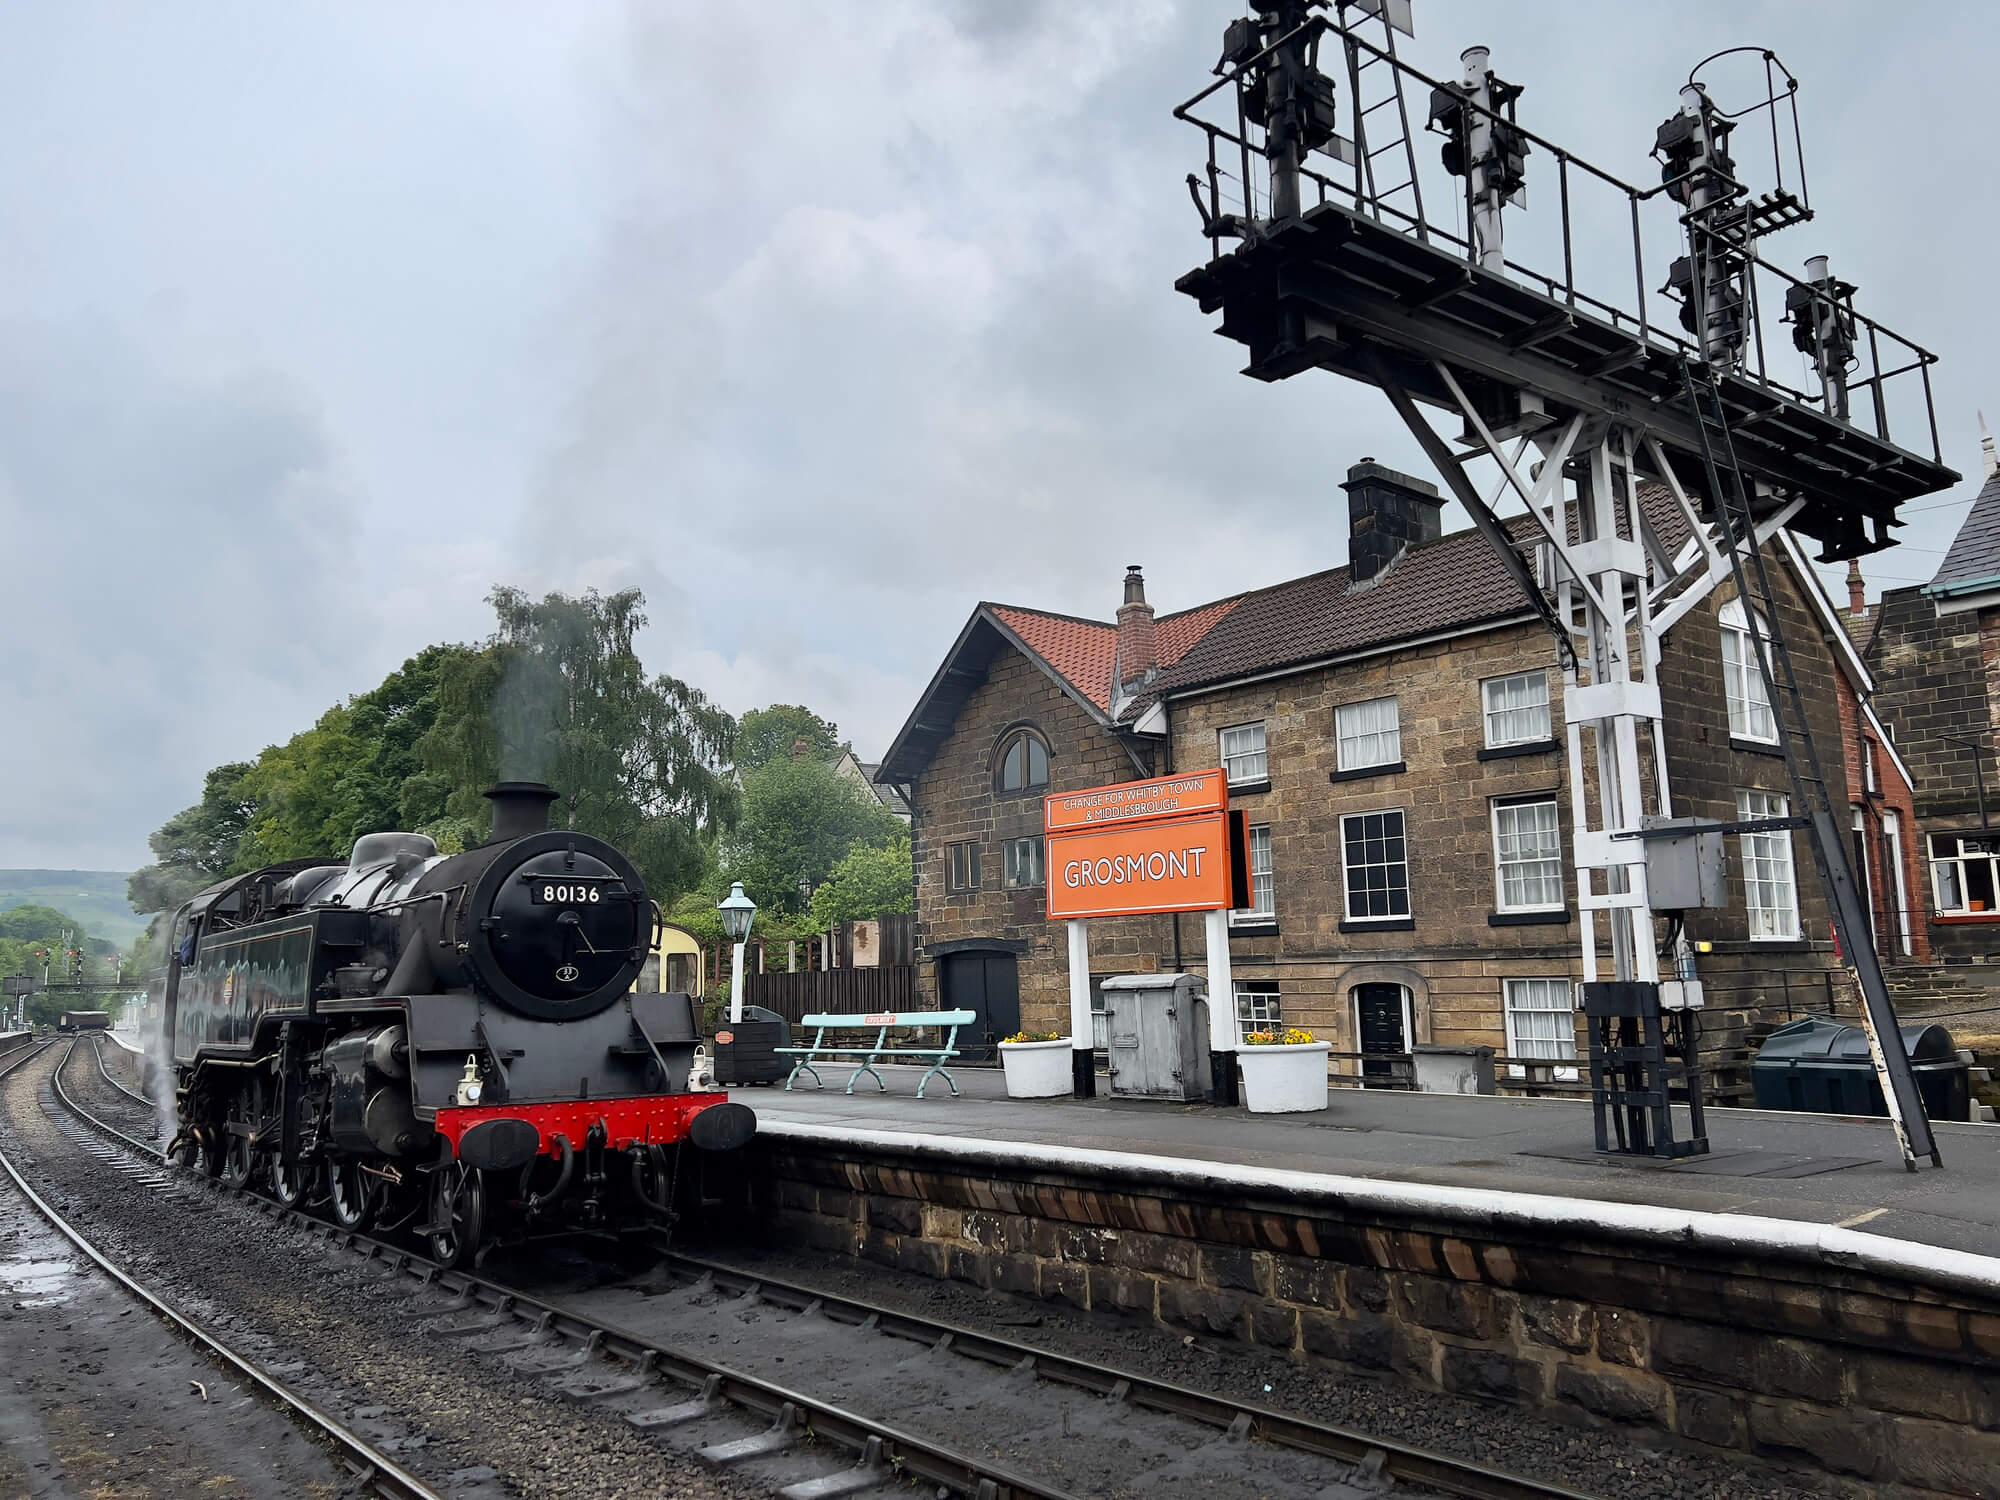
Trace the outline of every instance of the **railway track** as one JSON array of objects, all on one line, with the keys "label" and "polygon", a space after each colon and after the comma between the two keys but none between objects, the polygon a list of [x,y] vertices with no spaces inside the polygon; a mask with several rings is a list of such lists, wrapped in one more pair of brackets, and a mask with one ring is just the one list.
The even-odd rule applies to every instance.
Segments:
[{"label": "railway track", "polygon": [[[1062,1500],[1070,1491],[1030,1472],[690,1351],[686,1342],[636,1330],[617,1319],[548,1301],[480,1274],[446,1270],[406,1248],[348,1231],[255,1194],[242,1195],[258,1209],[381,1265],[387,1276],[414,1281],[437,1296],[439,1307],[426,1332],[525,1357],[573,1399],[618,1402],[627,1420],[648,1431],[698,1425],[729,1408],[763,1426],[761,1432],[701,1447],[703,1459],[721,1466],[827,1443],[845,1452],[848,1463],[782,1488],[789,1500],[822,1500],[912,1479],[988,1500],[1017,1496]],[[647,1286],[647,1296],[726,1302],[736,1317],[761,1313],[840,1333],[845,1341],[893,1341],[892,1365],[908,1354],[931,1361],[943,1379],[945,1363],[969,1362],[979,1384],[1003,1381],[1034,1389],[1050,1407],[1056,1391],[1091,1398],[1117,1421],[1132,1412],[1193,1429],[1192,1448],[1226,1444],[1234,1456],[1268,1450],[1320,1465],[1316,1490],[1330,1497],[1368,1492],[1385,1480],[1470,1500],[1593,1500],[1582,1492],[1492,1467],[1049,1351],[977,1330],[794,1284],[675,1250],[656,1244],[656,1271],[673,1279]],[[156,1164],[160,1151],[90,1112],[62,1087],[58,1068],[54,1095],[79,1121],[117,1145]],[[150,1109],[148,1102],[106,1072],[106,1081]],[[883,1355],[849,1351],[855,1362],[885,1363]]]},{"label": "railway track", "polygon": [[[383,1500],[442,1500],[436,1492],[331,1415],[320,1409],[205,1327],[141,1284],[31,1187],[20,1169],[4,1149],[0,1149],[0,1168],[29,1205],[58,1233],[127,1293],[217,1362],[285,1412],[301,1427],[328,1447],[365,1491]],[[46,1049],[39,1045],[0,1062],[0,1078]],[[159,1153],[119,1132],[120,1139],[158,1160]],[[113,1081],[107,1071],[105,1078],[143,1104],[145,1099]],[[78,1039],[70,1040],[64,1058],[73,1053]]]}]

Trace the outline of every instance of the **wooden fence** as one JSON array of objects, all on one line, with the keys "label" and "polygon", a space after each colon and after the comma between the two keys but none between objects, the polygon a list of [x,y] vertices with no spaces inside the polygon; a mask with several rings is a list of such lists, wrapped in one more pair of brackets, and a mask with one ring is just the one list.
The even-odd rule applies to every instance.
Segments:
[{"label": "wooden fence", "polygon": [[895,965],[884,967],[819,970],[809,972],[749,974],[745,975],[745,1003],[770,1009],[796,1025],[804,1015],[815,1013],[867,1013],[914,1010],[914,965]]}]

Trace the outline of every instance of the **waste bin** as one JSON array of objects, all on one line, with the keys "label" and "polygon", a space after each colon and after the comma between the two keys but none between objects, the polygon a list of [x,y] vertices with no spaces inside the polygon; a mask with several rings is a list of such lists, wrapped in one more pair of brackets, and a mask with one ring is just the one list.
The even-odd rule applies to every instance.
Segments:
[{"label": "waste bin", "polygon": [[1210,1093],[1209,1026],[1204,979],[1180,972],[1113,976],[1103,981],[1110,1088],[1113,1096],[1187,1101],[1206,1100]]},{"label": "waste bin", "polygon": [[[1873,1064],[1866,1033],[1862,1026],[1812,1015],[1774,1030],[1750,1065],[1756,1103],[1762,1108],[1855,1115],[1886,1116],[1887,1110]],[[1933,1120],[1970,1120],[1969,1070],[1957,1053],[1949,1031],[1940,1025],[1917,1022],[1899,1027],[1927,1116]]]},{"label": "waste bin", "polygon": [[731,1023],[725,1019],[719,1025],[715,1038],[714,1078],[723,1086],[772,1083],[782,1080],[790,1072],[794,1059],[775,1050],[792,1045],[789,1023],[776,1012],[763,1007],[745,1005],[741,1022]]}]

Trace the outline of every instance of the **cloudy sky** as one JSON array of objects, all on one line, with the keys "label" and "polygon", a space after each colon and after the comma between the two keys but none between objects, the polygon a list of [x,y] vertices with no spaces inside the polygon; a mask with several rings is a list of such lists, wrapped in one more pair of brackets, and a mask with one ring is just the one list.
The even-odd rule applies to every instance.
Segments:
[{"label": "cloudy sky", "polygon": [[[1109,616],[1125,563],[1140,561],[1164,611],[1344,560],[1341,474],[1361,454],[1422,471],[1379,394],[1324,376],[1260,386],[1171,283],[1204,252],[1183,184],[1200,142],[1168,114],[1212,63],[1229,3],[871,0],[866,4],[343,4],[22,5],[0,10],[0,632],[0,866],[134,867],[149,829],[196,796],[204,769],[282,739],[429,641],[483,636],[489,586],[644,588],[648,665],[689,679],[731,710],[803,699],[878,755],[977,598]],[[1798,76],[1817,222],[1770,245],[1775,259],[1829,252],[1874,315],[1934,347],[1946,458],[1976,474],[1978,406],[2000,413],[1989,262],[1999,225],[1985,101],[1992,12],[1982,4],[1699,3],[1671,6],[1418,0],[1414,62],[1443,75],[1474,40],[1526,91],[1522,119],[1636,181],[1685,71],[1704,53],[1744,41],[1774,46]],[[1870,561],[1878,585],[1928,579],[1971,495],[1972,481],[1913,517],[1905,549]]]}]

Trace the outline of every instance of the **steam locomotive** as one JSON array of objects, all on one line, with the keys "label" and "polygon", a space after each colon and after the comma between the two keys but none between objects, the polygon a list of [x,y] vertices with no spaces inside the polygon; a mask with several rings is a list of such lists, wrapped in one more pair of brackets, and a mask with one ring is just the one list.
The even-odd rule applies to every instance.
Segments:
[{"label": "steam locomotive", "polygon": [[162,1007],[178,1122],[168,1153],[183,1165],[243,1186],[261,1186],[287,1207],[318,1199],[343,1228],[411,1228],[445,1265],[467,1265],[493,1242],[543,1233],[671,1223],[696,1171],[683,1172],[683,1150],[729,1152],[754,1135],[754,1112],[721,1096],[688,1092],[698,1028],[689,996],[661,991],[653,949],[661,919],[632,863],[604,840],[547,826],[556,791],[536,782],[505,782],[485,793],[493,807],[493,839],[476,849],[443,857],[426,835],[382,832],[358,839],[345,865],[307,859],[261,869],[205,889],[175,915]]}]

